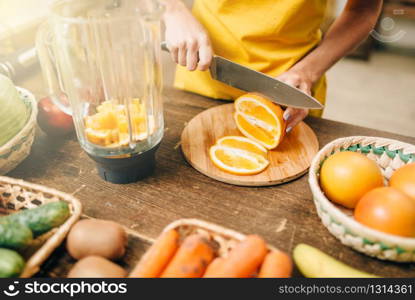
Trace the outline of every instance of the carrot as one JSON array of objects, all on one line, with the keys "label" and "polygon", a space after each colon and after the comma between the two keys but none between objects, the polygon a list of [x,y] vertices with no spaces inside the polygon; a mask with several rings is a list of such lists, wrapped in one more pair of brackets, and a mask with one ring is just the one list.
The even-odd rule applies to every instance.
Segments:
[{"label": "carrot", "polygon": [[251,277],[252,275],[262,263],[267,253],[267,249],[266,244],[263,239],[256,235],[249,235],[246,239],[234,247],[230,252],[228,257],[224,259],[223,263],[214,267],[216,268],[207,274],[211,277],[229,277],[242,278]]},{"label": "carrot", "polygon": [[175,230],[170,230],[170,231],[163,233],[144,255],[129,275],[129,277],[144,278],[158,278],[176,252],[179,242],[179,233]]},{"label": "carrot", "polygon": [[264,261],[259,271],[258,278],[286,278],[291,277],[292,270],[293,268],[293,264],[291,258],[285,253],[281,251],[277,250],[271,252],[266,256]]},{"label": "carrot", "polygon": [[217,270],[219,270],[224,261],[224,258],[218,257],[217,257],[210,263],[206,270],[204,275],[203,276],[204,278],[208,278],[212,277],[211,274],[213,274],[217,273]]},{"label": "carrot", "polygon": [[208,240],[203,236],[196,234],[194,234],[189,236],[185,239],[175,255],[170,262],[160,277],[167,278],[199,278],[204,274],[206,267],[210,264],[214,257],[214,251]]}]

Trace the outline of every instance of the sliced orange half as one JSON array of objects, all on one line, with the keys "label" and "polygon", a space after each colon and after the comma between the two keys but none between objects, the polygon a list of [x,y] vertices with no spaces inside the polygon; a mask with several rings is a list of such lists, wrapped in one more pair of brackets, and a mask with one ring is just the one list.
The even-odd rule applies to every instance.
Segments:
[{"label": "sliced orange half", "polygon": [[260,144],[249,139],[245,137],[239,136],[227,136],[220,138],[216,143],[216,145],[224,146],[229,148],[233,148],[242,150],[260,155],[266,158],[268,153],[267,149]]},{"label": "sliced orange half", "polygon": [[283,116],[283,111],[280,107],[264,97],[260,95],[252,93],[248,93],[238,98],[235,102],[235,110],[234,118],[238,128],[242,134],[264,146],[266,149],[273,149],[277,147],[284,138],[286,125]]},{"label": "sliced orange half", "polygon": [[228,136],[218,140],[216,144],[210,148],[209,154],[212,161],[217,167],[226,172],[238,175],[252,175],[260,173],[270,164],[266,157],[267,155],[267,150],[259,144],[246,138],[237,136]]}]

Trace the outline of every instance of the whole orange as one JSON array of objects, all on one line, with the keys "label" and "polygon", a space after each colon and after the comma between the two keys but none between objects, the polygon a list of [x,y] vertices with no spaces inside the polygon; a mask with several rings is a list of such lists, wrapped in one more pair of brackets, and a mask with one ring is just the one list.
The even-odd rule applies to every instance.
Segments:
[{"label": "whole orange", "polygon": [[395,171],[391,178],[389,182],[390,186],[394,187],[404,193],[411,198],[415,200],[415,163],[411,163],[404,166]]},{"label": "whole orange", "polygon": [[391,187],[381,187],[368,192],[358,203],[354,212],[354,216],[357,221],[369,227],[383,232],[406,237],[415,237],[415,202],[403,193],[396,189]]},{"label": "whole orange", "polygon": [[377,187],[383,186],[383,177],[379,168],[375,162],[368,158],[363,154],[349,151],[338,152],[330,156],[323,164],[320,173],[320,184],[322,189],[328,198],[332,201],[348,208],[354,208],[361,197],[369,191]]}]

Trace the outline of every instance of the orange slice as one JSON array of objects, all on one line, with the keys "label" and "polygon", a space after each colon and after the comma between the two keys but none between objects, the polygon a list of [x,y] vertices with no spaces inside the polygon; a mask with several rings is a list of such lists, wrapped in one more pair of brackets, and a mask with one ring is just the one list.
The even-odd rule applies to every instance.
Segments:
[{"label": "orange slice", "polygon": [[113,142],[113,135],[111,131],[112,130],[97,130],[90,128],[86,128],[85,131],[87,139],[92,143],[102,146],[105,146]]},{"label": "orange slice", "polygon": [[284,138],[286,125],[283,116],[283,111],[280,107],[264,97],[258,94],[248,93],[238,98],[235,102],[235,109],[234,118],[238,128],[242,134],[269,149],[273,149],[277,147]]},{"label": "orange slice", "polygon": [[228,136],[218,140],[216,144],[210,148],[209,154],[212,161],[217,167],[226,172],[238,175],[253,175],[261,172],[270,164],[266,157],[267,155],[267,150],[259,144],[246,138],[237,136]]},{"label": "orange slice", "polygon": [[245,137],[239,136],[227,136],[220,138],[216,143],[216,145],[224,146],[230,148],[234,148],[257,154],[262,156],[266,159],[268,150],[266,149],[261,145]]}]

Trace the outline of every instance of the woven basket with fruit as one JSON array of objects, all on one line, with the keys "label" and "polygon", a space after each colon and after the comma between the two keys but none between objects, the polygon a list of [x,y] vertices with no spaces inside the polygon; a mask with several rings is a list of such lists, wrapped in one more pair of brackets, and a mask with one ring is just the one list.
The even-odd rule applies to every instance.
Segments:
[{"label": "woven basket with fruit", "polygon": [[415,146],[394,140],[374,137],[355,136],[338,139],[326,145],[313,160],[310,170],[309,181],[318,215],[328,230],[344,244],[368,255],[381,259],[402,262],[415,262]]},{"label": "woven basket with fruit", "polygon": [[7,177],[0,176],[0,278],[7,277],[31,277],[39,271],[42,264],[61,243],[65,238],[71,226],[79,219],[81,212],[81,203],[72,196],[46,187]]}]

